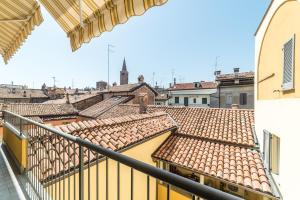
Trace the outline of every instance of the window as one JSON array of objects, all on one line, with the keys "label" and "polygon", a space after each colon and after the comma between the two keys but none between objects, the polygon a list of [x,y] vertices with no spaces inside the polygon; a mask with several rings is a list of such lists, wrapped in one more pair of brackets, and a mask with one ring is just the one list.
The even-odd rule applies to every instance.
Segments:
[{"label": "window", "polygon": [[280,148],[280,138],[274,134],[272,134],[269,132],[265,130],[264,131],[264,160],[266,168],[270,170],[270,172],[274,173],[275,174],[279,174]]},{"label": "window", "polygon": [[240,105],[247,105],[247,93],[240,93]]},{"label": "window", "polygon": [[194,104],[196,104],[196,98],[194,98],[193,101]]},{"label": "window", "polygon": [[231,105],[232,103],[232,95],[231,94],[227,94],[226,97],[226,103],[227,105]]},{"label": "window", "polygon": [[207,104],[207,98],[202,98],[202,104]]},{"label": "window", "polygon": [[294,55],[295,41],[295,35],[294,37],[290,39],[287,43],[284,44],[283,51],[283,78],[282,89],[285,90],[289,90],[294,88],[294,67],[295,59]]},{"label": "window", "polygon": [[175,97],[175,104],[179,104],[179,97]]}]

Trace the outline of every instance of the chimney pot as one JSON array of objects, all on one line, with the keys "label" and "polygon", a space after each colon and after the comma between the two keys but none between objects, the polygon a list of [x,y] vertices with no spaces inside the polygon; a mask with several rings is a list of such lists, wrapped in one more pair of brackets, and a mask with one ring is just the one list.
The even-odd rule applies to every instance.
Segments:
[{"label": "chimney pot", "polygon": [[147,93],[140,93],[139,96],[139,113],[141,114],[145,114],[147,112],[148,98]]},{"label": "chimney pot", "polygon": [[240,68],[236,67],[232,70],[234,70],[234,73],[239,73]]},{"label": "chimney pot", "polygon": [[138,83],[144,83],[144,76],[143,75],[139,75],[138,78]]},{"label": "chimney pot", "polygon": [[[66,103],[69,104],[70,104],[69,92],[68,94],[67,92],[66,97]],[[75,97],[76,99],[76,96]]]}]

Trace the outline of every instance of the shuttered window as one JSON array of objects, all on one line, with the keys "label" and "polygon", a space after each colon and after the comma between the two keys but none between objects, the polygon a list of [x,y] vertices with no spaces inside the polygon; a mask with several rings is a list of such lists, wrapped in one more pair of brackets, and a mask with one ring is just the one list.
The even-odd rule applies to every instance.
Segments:
[{"label": "shuttered window", "polygon": [[175,104],[179,104],[179,97],[175,97]]},{"label": "shuttered window", "polygon": [[247,93],[240,93],[240,105],[247,105]]},{"label": "shuttered window", "polygon": [[283,51],[283,73],[283,82],[282,86],[283,90],[289,90],[294,88],[294,53],[295,47],[294,49],[295,43],[295,35],[294,37],[290,39],[287,43],[284,44]]},{"label": "shuttered window", "polygon": [[269,132],[265,130],[264,131],[264,150],[263,155],[266,168],[271,172],[275,174],[279,174],[280,153],[280,138],[274,134],[272,134]]},{"label": "shuttered window", "polygon": [[280,138],[277,136],[273,134],[272,133],[271,149],[270,166],[272,173],[277,174],[279,174],[279,169],[280,147]]},{"label": "shuttered window", "polygon": [[271,133],[266,130],[264,130],[264,142],[263,147],[264,149],[263,154],[265,165],[268,170],[270,169],[270,143]]}]

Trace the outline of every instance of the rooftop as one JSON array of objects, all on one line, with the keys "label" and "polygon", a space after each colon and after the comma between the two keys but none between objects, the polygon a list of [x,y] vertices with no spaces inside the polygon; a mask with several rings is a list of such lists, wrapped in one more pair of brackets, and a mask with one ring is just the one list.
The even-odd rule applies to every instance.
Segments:
[{"label": "rooftop", "polygon": [[28,89],[10,88],[0,87],[0,98],[2,98],[9,99],[7,98],[14,99],[12,98],[18,99],[23,98],[21,99],[28,98],[48,98],[48,96],[44,94],[45,93],[41,90],[37,89]]},{"label": "rooftop", "polygon": [[254,79],[255,73],[250,71],[251,72],[241,72],[235,73],[225,74],[221,74],[216,76],[216,81],[228,80],[237,79]]},{"label": "rooftop", "polygon": [[[176,129],[176,125],[174,122],[166,113],[159,112],[157,113],[138,115],[132,115],[101,120],[93,120],[78,122],[74,122],[70,124],[54,127],[64,132],[99,145],[103,147],[108,148],[115,151],[119,151],[123,150],[150,138],[166,132]],[[79,162],[78,151],[75,155],[75,162],[72,162],[70,165],[63,162],[64,158],[68,158],[73,157],[75,152],[78,150],[78,145],[75,151],[69,151],[63,146],[67,145],[63,140],[55,139],[55,135],[45,135],[43,140],[29,140],[30,150],[29,160],[39,159],[38,165],[29,163],[29,169],[38,168],[39,176],[42,181],[46,181],[47,177],[51,175],[56,175],[64,170],[63,169],[67,170],[71,167],[78,166]],[[85,162],[95,160],[95,155],[91,152],[89,158],[86,150],[84,153],[84,157]],[[58,165],[63,166],[59,168],[53,167]],[[52,149],[48,153],[46,149]],[[45,163],[51,163],[51,165],[45,165]]]},{"label": "rooftop", "polygon": [[217,178],[223,179],[232,183],[238,184],[259,191],[272,194],[270,184],[264,169],[262,160],[258,151],[247,148],[202,140],[184,136],[185,135],[171,135],[164,143],[153,155],[153,157],[169,162],[202,174]]},{"label": "rooftop", "polygon": [[[190,90],[207,89],[213,89],[217,87],[217,84],[214,82],[210,82],[200,81],[202,82],[188,83],[178,83],[174,85],[170,88],[167,90]],[[200,85],[196,87],[195,85],[196,83]]]},{"label": "rooftop", "polygon": [[49,116],[68,115],[74,115],[78,114],[78,111],[70,104],[53,104],[33,103],[13,103],[11,104],[6,104],[6,108],[5,109],[2,105],[2,110],[4,109],[20,115],[23,116]]},{"label": "rooftop", "polygon": [[92,118],[96,118],[106,111],[121,103],[124,103],[131,99],[131,97],[125,96],[115,96],[117,97],[112,97],[104,100],[96,104],[95,104],[88,108],[84,110],[79,113],[82,116],[90,117]]},{"label": "rooftop", "polygon": [[[182,134],[188,135],[199,138],[205,138],[214,141],[219,141],[245,146],[254,147],[255,145],[253,128],[254,126],[254,111],[249,109],[229,109],[207,108],[188,107],[178,106],[154,106],[148,105],[148,112],[165,111],[179,124],[178,132]],[[106,118],[126,115],[140,112],[139,111],[139,105],[130,105],[122,104],[115,107],[102,114],[99,118]]]},{"label": "rooftop", "polygon": [[[71,104],[79,102],[96,96],[99,95],[98,90],[97,92],[95,91],[96,92],[82,94],[80,95],[69,95],[69,100]],[[63,104],[67,102],[67,98],[65,95],[65,97],[61,99],[49,100],[43,103],[46,104]]]}]

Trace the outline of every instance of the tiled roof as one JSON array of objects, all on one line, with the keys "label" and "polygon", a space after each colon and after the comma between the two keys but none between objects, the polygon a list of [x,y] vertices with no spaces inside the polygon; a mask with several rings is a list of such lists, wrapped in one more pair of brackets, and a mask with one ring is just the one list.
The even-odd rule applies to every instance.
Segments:
[{"label": "tiled roof", "polygon": [[253,134],[254,118],[254,111],[247,109],[229,109],[207,108],[183,107],[179,106],[175,107],[167,106],[149,106],[149,112],[162,111],[166,112],[179,124],[179,128],[178,133],[184,134],[196,137],[209,139],[215,141],[220,141],[235,144],[249,146],[255,146]]},{"label": "tiled roof", "polygon": [[142,82],[144,83],[140,83],[128,84],[120,85],[109,87],[109,90],[105,89],[105,90],[100,91],[100,93],[104,93],[111,92],[115,93],[120,92],[132,92],[137,89],[143,86],[145,86],[149,88],[151,90],[156,94],[158,93],[152,88],[152,87],[147,84],[148,83]]},{"label": "tiled roof", "polygon": [[[109,87],[109,92],[128,92],[133,90],[137,87],[141,85],[138,83],[134,83],[136,84],[128,84],[120,85]],[[103,90],[103,92],[107,92],[107,90]]]},{"label": "tiled roof", "polygon": [[36,116],[32,116],[34,117],[27,117],[27,118],[39,123],[43,123],[43,121],[40,117]]},{"label": "tiled roof", "polygon": [[[179,124],[179,133],[189,135],[194,137],[210,139],[211,140],[224,142],[246,146],[254,146],[255,144],[253,135],[254,135],[253,129],[254,123],[254,111],[249,109],[229,109],[207,108],[188,107],[176,106],[156,106],[148,105],[148,112],[165,111]],[[140,108],[136,105],[119,105],[98,117],[103,118],[119,116],[138,113]]]},{"label": "tiled roof", "polygon": [[92,118],[96,118],[106,111],[112,108],[117,105],[125,102],[132,98],[131,97],[125,96],[115,96],[117,97],[112,97],[108,99],[106,99],[98,103],[93,105],[90,107],[80,112],[80,115],[90,117]]},{"label": "tiled roof", "polygon": [[[42,90],[36,89],[14,89],[12,92],[12,89],[8,88],[0,88],[0,98],[31,98],[29,97],[36,98],[48,98],[43,92]],[[24,96],[24,91],[26,92],[26,96]]]},{"label": "tiled roof", "polygon": [[217,84],[214,82],[202,82],[204,81],[200,82],[199,81],[200,87],[195,87],[195,83],[180,83],[176,84],[170,88],[168,89],[171,90],[188,90],[205,89],[213,89],[217,87]]},{"label": "tiled roof", "polygon": [[100,119],[113,118],[111,117],[125,116],[134,114],[138,114],[139,112],[139,106],[132,104],[120,104],[105,112],[96,118]]},{"label": "tiled roof", "polygon": [[158,94],[155,98],[155,100],[158,100],[165,101],[171,98],[166,94],[162,93],[160,94]]},{"label": "tiled roof", "polygon": [[221,74],[216,77],[217,82],[218,81],[225,80],[237,79],[235,78],[242,79],[253,79],[251,78],[255,79],[254,78],[255,73],[253,72],[240,72],[236,74],[235,73],[227,74]]},{"label": "tiled roof", "polygon": [[175,134],[170,136],[158,150],[153,155],[153,157],[178,165],[203,174],[217,178],[220,178],[233,183],[237,184],[263,192],[272,194],[271,188],[259,153],[255,150],[229,145],[211,142],[178,135]]},{"label": "tiled roof", "polygon": [[[62,131],[89,141],[93,143],[112,150],[117,151],[127,148],[142,141],[157,135],[176,128],[176,125],[172,119],[165,113],[159,112],[159,113],[136,115],[100,120],[94,120],[72,123],[67,125],[57,126],[56,128]],[[29,169],[37,167],[40,179],[43,181],[50,175],[56,175],[64,169],[68,171],[69,167],[66,161],[72,158],[70,165],[70,167],[78,166],[79,162],[78,154],[78,145],[75,145],[75,150],[72,148],[67,148],[68,143],[61,139],[53,135],[45,135],[45,139],[35,140],[33,139],[29,140],[29,161],[35,160],[35,163],[29,163]],[[84,157],[84,162],[95,160],[95,155],[91,151],[89,160],[87,151],[85,148]],[[59,168],[54,166],[62,166]],[[76,151],[75,157],[73,156]],[[75,164],[73,161],[75,159]]]},{"label": "tiled roof", "polygon": [[[87,93],[79,95],[69,95],[69,99],[71,104],[75,103],[91,98],[96,96],[100,94],[97,92],[93,92],[91,93]],[[67,98],[65,97],[61,99],[49,100],[43,103],[46,104],[63,104],[67,102]]]},{"label": "tiled roof", "polygon": [[10,111],[17,114],[24,116],[50,116],[69,115],[75,115],[79,112],[70,104],[52,104],[32,103],[14,103],[10,104],[7,104],[7,106],[6,110]]}]

